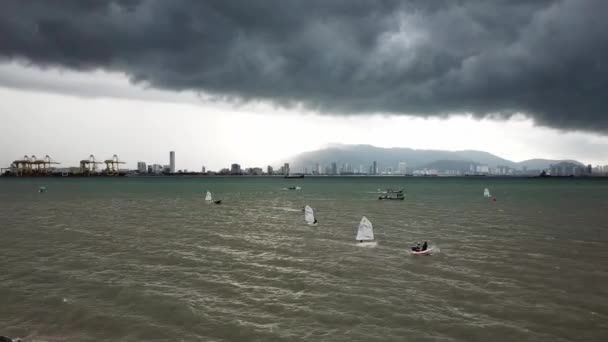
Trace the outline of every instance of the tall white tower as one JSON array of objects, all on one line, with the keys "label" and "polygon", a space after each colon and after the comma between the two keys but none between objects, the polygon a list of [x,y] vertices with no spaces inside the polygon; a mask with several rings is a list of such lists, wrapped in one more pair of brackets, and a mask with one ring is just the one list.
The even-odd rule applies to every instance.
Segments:
[{"label": "tall white tower", "polygon": [[170,171],[171,173],[175,173],[175,153],[174,151],[170,151]]}]

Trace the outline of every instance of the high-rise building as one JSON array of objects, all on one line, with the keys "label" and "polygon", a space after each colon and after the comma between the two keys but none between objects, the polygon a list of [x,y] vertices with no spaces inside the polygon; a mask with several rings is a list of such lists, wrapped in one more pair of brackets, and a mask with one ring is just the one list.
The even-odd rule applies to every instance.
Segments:
[{"label": "high-rise building", "polygon": [[248,168],[246,171],[247,174],[250,175],[262,175],[263,173],[263,172],[262,168],[256,167],[252,167],[254,168]]},{"label": "high-rise building", "polygon": [[353,172],[351,164],[347,163],[344,163],[341,170],[341,173],[348,174],[352,173]]},{"label": "high-rise building", "polygon": [[331,174],[333,175],[337,175],[338,173],[337,164],[336,162],[332,162],[331,165]]},{"label": "high-rise building", "polygon": [[321,167],[319,163],[316,163],[315,169],[317,174],[321,174]]},{"label": "high-rise building", "polygon": [[268,175],[272,175],[274,170],[273,171],[273,167],[269,165],[267,167],[267,173]]},{"label": "high-rise building", "polygon": [[238,175],[242,173],[241,171],[241,167],[240,165],[235,163],[231,165],[230,174],[234,175]]},{"label": "high-rise building", "polygon": [[138,162],[137,165],[137,169],[138,173],[142,174],[147,172],[147,167],[145,162]]},{"label": "high-rise building", "polygon": [[489,173],[489,166],[487,165],[481,164],[483,165],[477,165],[476,168],[476,172],[481,173]]},{"label": "high-rise building", "polygon": [[174,151],[170,151],[170,173],[175,173],[176,166],[175,161],[175,153]]},{"label": "high-rise building", "polygon": [[152,173],[157,174],[159,174],[163,172],[163,166],[159,164],[153,164],[152,167]]},{"label": "high-rise building", "polygon": [[377,175],[378,174],[378,170],[377,163],[376,161],[373,161],[372,172],[373,175]]},{"label": "high-rise building", "polygon": [[283,174],[285,175],[289,175],[290,173],[290,167],[289,163],[284,163],[283,170]]},{"label": "high-rise building", "polygon": [[398,167],[398,173],[402,175],[405,175],[407,173],[406,170],[406,162],[399,162]]}]

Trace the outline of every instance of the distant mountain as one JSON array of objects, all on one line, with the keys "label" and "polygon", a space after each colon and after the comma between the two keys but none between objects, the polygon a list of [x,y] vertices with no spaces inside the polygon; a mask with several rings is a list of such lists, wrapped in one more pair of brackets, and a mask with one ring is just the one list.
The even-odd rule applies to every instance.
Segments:
[{"label": "distant mountain", "polygon": [[484,164],[492,168],[499,167],[508,167],[520,170],[525,166],[529,170],[538,170],[548,168],[552,165],[563,161],[559,160],[533,159],[517,163],[497,156],[487,152],[471,150],[457,151],[431,150],[422,150],[407,148],[382,148],[369,145],[333,145],[323,149],[301,153],[295,156],[289,160],[292,172],[298,172],[304,168],[312,168],[318,163],[323,167],[330,166],[334,161],[339,169],[343,164],[348,163],[356,170],[361,164],[366,171],[375,160],[381,170],[387,167],[397,168],[399,162],[406,162],[408,170],[423,168],[434,168],[438,170],[468,170],[471,164]]}]

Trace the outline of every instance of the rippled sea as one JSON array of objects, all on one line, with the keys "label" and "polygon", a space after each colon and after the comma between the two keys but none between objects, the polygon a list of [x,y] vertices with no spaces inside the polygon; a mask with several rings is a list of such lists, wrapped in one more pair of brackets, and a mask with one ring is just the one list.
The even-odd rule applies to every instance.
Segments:
[{"label": "rippled sea", "polygon": [[[162,178],[32,179],[0,179],[0,334],[32,341],[498,341],[608,341],[608,180],[541,179],[340,177],[299,179],[230,177]],[[363,214],[373,223],[378,245],[374,248],[355,247],[355,229]],[[377,201],[377,188],[405,187],[406,201]],[[433,256],[409,256],[408,245],[426,240],[441,250]],[[307,203],[314,208],[320,225],[313,227],[304,224],[302,209]],[[210,206],[203,201],[206,188],[223,204]],[[484,187],[489,187],[497,202],[482,197]],[[289,186],[302,186],[300,191],[282,190]],[[47,193],[36,192],[41,184],[47,187]]]}]

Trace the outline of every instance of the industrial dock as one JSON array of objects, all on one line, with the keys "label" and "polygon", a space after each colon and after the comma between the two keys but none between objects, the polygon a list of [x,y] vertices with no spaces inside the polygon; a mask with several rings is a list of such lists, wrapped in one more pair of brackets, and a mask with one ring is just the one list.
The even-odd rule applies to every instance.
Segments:
[{"label": "industrial dock", "polygon": [[55,161],[48,155],[39,160],[35,155],[28,156],[26,155],[21,159],[13,161],[9,167],[0,169],[0,175],[7,177],[114,177],[127,175],[128,170],[120,169],[120,165],[125,164],[125,162],[120,160],[117,155],[113,155],[112,158],[102,161],[98,161],[93,154],[86,159],[81,160],[79,167],[74,167],[62,168],[57,166],[61,164]]}]

